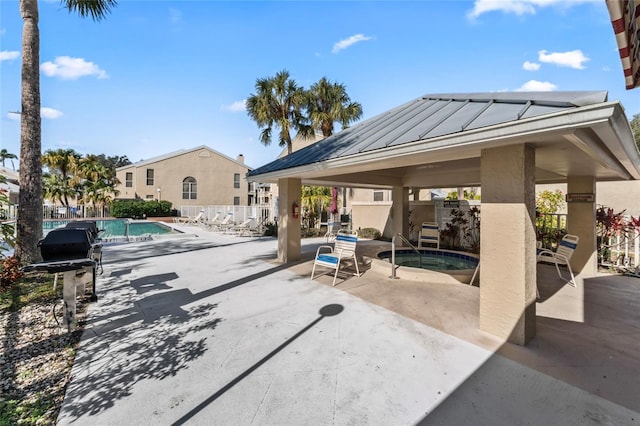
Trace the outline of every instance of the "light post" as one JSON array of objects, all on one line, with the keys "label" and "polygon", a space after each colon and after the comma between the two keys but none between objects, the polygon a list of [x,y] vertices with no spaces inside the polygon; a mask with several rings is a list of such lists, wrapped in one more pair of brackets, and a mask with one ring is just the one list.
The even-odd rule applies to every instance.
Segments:
[{"label": "light post", "polygon": [[157,188],[157,200],[160,201],[161,199],[161,188]]}]

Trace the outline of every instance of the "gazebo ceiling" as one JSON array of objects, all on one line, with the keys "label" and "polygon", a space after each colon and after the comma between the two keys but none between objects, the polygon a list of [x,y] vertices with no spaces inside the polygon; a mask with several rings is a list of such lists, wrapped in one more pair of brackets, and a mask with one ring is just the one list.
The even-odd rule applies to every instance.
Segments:
[{"label": "gazebo ceiling", "polygon": [[480,157],[483,149],[517,144],[532,144],[536,150],[536,182],[541,183],[564,182],[569,175],[593,175],[598,180],[621,180],[640,179],[640,160],[628,121],[619,102],[607,102],[607,91],[594,92],[530,92],[427,95],[360,123],[312,145],[251,171],[248,175],[250,181],[275,182],[281,178],[298,177],[308,184],[371,187],[405,186],[427,188],[480,185]]}]

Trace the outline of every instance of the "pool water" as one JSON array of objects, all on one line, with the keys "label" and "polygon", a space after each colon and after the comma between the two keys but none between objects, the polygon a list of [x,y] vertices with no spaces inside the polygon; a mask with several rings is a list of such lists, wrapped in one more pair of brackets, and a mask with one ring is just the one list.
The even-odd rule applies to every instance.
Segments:
[{"label": "pool water", "polygon": [[[109,238],[130,236],[135,237],[149,234],[154,235],[159,235],[179,233],[167,225],[157,222],[149,221],[129,221],[127,233],[127,219],[114,219],[112,220],[96,220],[96,224],[99,230],[105,230],[99,234],[99,238],[107,239]],[[58,220],[52,221],[43,221],[43,232],[45,236],[52,229],[66,226],[70,221]]]},{"label": "pool water", "polygon": [[[414,250],[396,249],[395,265],[439,271],[453,271],[474,269],[478,266],[479,258],[462,253],[439,250],[428,250],[420,249],[421,257]],[[392,254],[391,250],[378,253],[378,258],[387,260],[391,263]]]}]

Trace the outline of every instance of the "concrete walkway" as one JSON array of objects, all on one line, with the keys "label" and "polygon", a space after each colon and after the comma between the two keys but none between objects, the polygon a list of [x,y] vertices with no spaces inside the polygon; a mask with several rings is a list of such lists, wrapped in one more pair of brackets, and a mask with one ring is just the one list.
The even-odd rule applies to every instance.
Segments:
[{"label": "concrete walkway", "polygon": [[[272,238],[250,239],[193,231],[199,236],[110,246],[104,248],[104,273],[97,282],[99,301],[92,305],[58,424],[123,425],[141,424],[264,425],[347,425],[478,424],[497,425],[640,424],[640,328],[638,299],[628,301],[625,311],[635,309],[635,317],[610,326],[625,335],[626,347],[598,349],[576,345],[577,354],[561,342],[543,340],[558,324],[542,316],[542,336],[525,349],[504,343],[477,330],[477,287],[393,281],[368,269],[360,278],[353,277],[331,288],[329,276],[310,281],[310,260],[321,239],[303,240],[303,262],[285,266],[274,263],[277,242]],[[601,379],[603,392],[589,388],[592,381],[575,379],[593,370],[611,379]],[[587,329],[574,319],[574,334],[567,333],[573,345]],[[543,295],[553,293],[542,305],[561,299],[564,289],[545,289]],[[573,357],[580,365],[567,374],[561,360]],[[640,279],[624,285],[640,294]],[[545,351],[556,357],[551,365],[543,355]],[[558,342],[561,353],[553,350]]]}]

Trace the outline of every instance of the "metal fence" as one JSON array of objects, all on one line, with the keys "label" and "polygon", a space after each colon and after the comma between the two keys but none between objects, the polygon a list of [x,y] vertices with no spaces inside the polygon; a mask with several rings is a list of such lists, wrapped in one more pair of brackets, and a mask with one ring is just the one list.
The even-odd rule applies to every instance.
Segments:
[{"label": "metal fence", "polygon": [[95,206],[97,207],[80,205],[79,207],[74,207],[59,205],[43,205],[43,219],[71,219],[94,218],[107,218],[111,217],[108,206]]},{"label": "metal fence", "polygon": [[276,218],[272,209],[267,206],[248,206],[226,205],[212,205],[210,206],[181,206],[179,210],[182,217],[195,217],[201,212],[203,212],[203,220],[211,219],[218,215],[221,217],[231,214],[233,223],[241,223],[248,219],[253,219],[258,223],[276,223]]}]

